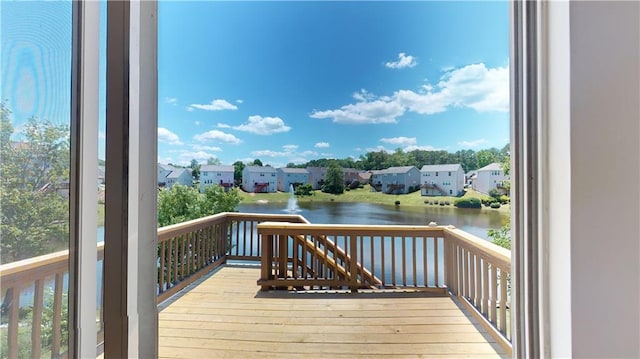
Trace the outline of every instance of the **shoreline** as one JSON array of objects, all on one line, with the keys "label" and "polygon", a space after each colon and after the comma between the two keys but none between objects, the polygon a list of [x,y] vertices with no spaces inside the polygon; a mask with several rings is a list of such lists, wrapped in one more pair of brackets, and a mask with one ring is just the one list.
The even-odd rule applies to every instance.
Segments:
[{"label": "shoreline", "polygon": [[[296,196],[297,203],[310,203],[314,202],[323,203],[327,202],[348,203],[368,203],[384,205],[395,205],[396,200],[400,202],[399,206],[421,208],[429,207],[440,208],[451,208],[463,210],[475,210],[473,209],[455,207],[453,203],[456,199],[463,198],[483,198],[489,196],[472,190],[467,190],[464,195],[459,197],[447,196],[421,196],[420,191],[414,192],[409,194],[393,195],[385,194],[378,192],[371,192],[370,188],[367,184],[364,188],[347,191],[340,195],[335,195],[321,192],[320,190],[315,190],[311,196]],[[248,193],[238,189],[242,204],[285,204],[289,201],[290,193],[285,192],[263,193]],[[478,212],[498,212],[509,215],[511,211],[510,204],[506,204],[497,209],[490,208],[483,205]],[[424,201],[431,202],[440,201],[449,202],[449,205],[429,204]]]}]

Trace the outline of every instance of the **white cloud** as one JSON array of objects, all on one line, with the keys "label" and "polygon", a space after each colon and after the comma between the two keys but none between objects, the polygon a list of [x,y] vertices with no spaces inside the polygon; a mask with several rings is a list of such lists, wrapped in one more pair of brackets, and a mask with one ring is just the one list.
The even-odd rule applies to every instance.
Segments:
[{"label": "white cloud", "polygon": [[398,60],[393,62],[386,62],[385,65],[388,68],[396,69],[411,68],[416,66],[417,62],[415,57],[410,55],[406,55],[406,53],[399,53],[398,56]]},{"label": "white cloud", "polygon": [[410,111],[422,114],[431,114],[445,111],[449,107],[468,107],[480,112],[496,111],[501,112],[508,112],[509,102],[509,78],[508,67],[487,68],[483,63],[468,65],[464,67],[446,72],[441,78],[439,83],[431,88],[425,88],[427,93],[418,93],[408,90],[401,90],[394,93],[394,98]]},{"label": "white cloud", "polygon": [[378,145],[380,146],[366,148],[365,151],[366,152],[380,152],[380,151],[388,153],[392,153],[393,151],[388,149],[385,147],[381,145]]},{"label": "white cloud", "polygon": [[254,156],[259,157],[283,157],[287,156],[291,154],[290,152],[282,151],[262,150],[256,150],[258,151],[253,151],[250,153]]},{"label": "white cloud", "polygon": [[200,124],[200,122],[199,121],[195,121],[195,125],[199,126]]},{"label": "white cloud", "polygon": [[416,150],[431,151],[441,150],[442,149],[438,148],[428,145],[419,146],[417,145],[411,145],[404,148],[404,152],[408,152]]},{"label": "white cloud", "polygon": [[384,96],[376,97],[364,89],[352,95],[357,103],[345,105],[337,109],[320,111],[314,110],[309,117],[322,119],[329,118],[336,123],[359,124],[397,123],[397,119],[407,111],[425,115],[429,115],[444,112],[451,108],[467,107],[480,112],[507,112],[509,105],[509,80],[508,67],[487,68],[483,63],[468,65],[462,68],[454,69],[444,73],[436,85],[426,83],[417,91],[402,89],[397,91],[391,96]]},{"label": "white cloud", "polygon": [[177,98],[171,97],[165,97],[165,103],[175,106],[177,105]]},{"label": "white cloud", "polygon": [[236,103],[241,104],[243,103],[243,100],[242,99],[238,99],[237,98]]},{"label": "white cloud", "polygon": [[466,141],[462,141],[458,142],[458,145],[464,147],[471,147],[469,148],[477,147],[483,144],[489,142],[485,139],[476,139],[478,140]]},{"label": "white cloud", "polygon": [[242,141],[233,135],[217,130],[213,130],[197,135],[196,134],[193,138],[199,142],[214,141],[229,143],[234,144],[238,144],[242,142]]},{"label": "white cloud", "polygon": [[[291,127],[287,126],[281,118],[277,117],[263,117],[258,115],[249,116],[247,123],[237,126],[231,128],[241,131],[249,132],[254,134],[261,135],[271,135],[277,133],[281,133],[291,131]],[[220,127],[220,123],[218,126]]]},{"label": "white cloud", "polygon": [[194,108],[189,106],[187,106],[186,109],[188,112],[193,112],[194,110]]},{"label": "white cloud", "polygon": [[299,146],[297,145],[283,145],[282,148],[286,150],[284,151],[289,151],[291,152],[297,150]]},{"label": "white cloud", "polygon": [[217,146],[210,146],[194,144],[193,143],[192,147],[194,150],[199,151],[204,151],[221,152],[222,150],[223,149]]},{"label": "white cloud", "polygon": [[179,136],[165,128],[163,128],[159,127],[157,132],[158,140],[159,142],[166,143],[172,145],[181,145],[184,144],[180,141]]},{"label": "white cloud", "polygon": [[257,157],[285,158],[288,158],[288,162],[292,162],[297,163],[302,162],[306,162],[305,158],[308,157],[318,156],[318,153],[314,151],[308,150],[301,152],[297,152],[299,145],[283,145],[281,150],[259,150],[251,152],[251,155]]},{"label": "white cloud", "polygon": [[320,119],[331,118],[334,123],[353,124],[368,124],[391,123],[397,123],[396,118],[402,116],[405,110],[400,104],[387,97],[382,97],[373,101],[369,101],[365,98],[356,103],[343,106],[339,109],[322,111],[314,111],[309,117]]},{"label": "white cloud", "polygon": [[324,152],[320,154],[322,157],[330,159],[334,158],[335,156],[334,154],[330,153],[328,153]]},{"label": "white cloud", "polygon": [[314,151],[308,150],[300,153],[300,155],[307,157],[308,156],[318,156],[318,153]]},{"label": "white cloud", "polygon": [[383,138],[379,140],[382,142],[396,145],[405,146],[415,145],[416,143],[416,138],[414,137],[408,138],[410,137],[395,137],[391,138]]},{"label": "white cloud", "polygon": [[234,128],[230,125],[222,123],[218,123],[217,126],[218,128],[222,128],[229,129]]},{"label": "white cloud", "polygon": [[239,108],[235,105],[234,105],[223,99],[214,99],[208,104],[192,104],[188,106],[191,110],[195,109],[199,109],[209,111],[232,110],[236,110]]},{"label": "white cloud", "polygon": [[319,142],[314,145],[315,148],[329,148],[330,146],[331,145],[327,142]]}]

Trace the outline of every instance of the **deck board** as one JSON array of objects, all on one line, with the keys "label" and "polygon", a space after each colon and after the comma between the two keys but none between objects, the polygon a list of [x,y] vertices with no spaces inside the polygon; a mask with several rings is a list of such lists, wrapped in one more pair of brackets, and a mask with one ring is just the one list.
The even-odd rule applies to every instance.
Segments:
[{"label": "deck board", "polygon": [[164,358],[357,358],[401,358],[448,357],[493,358],[506,357],[505,353],[483,329],[474,318],[456,305],[451,298],[418,293],[306,293],[260,292],[256,282],[260,274],[259,269],[225,266],[186,292],[159,313],[159,357]]}]

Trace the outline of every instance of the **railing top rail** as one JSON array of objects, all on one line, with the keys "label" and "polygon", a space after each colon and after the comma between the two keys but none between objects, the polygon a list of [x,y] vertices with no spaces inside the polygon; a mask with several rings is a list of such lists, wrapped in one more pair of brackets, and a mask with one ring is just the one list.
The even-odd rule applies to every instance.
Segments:
[{"label": "railing top rail", "polygon": [[271,214],[250,213],[228,212],[224,212],[201,218],[166,226],[158,229],[158,242],[163,242],[180,235],[187,233],[219,223],[223,223],[229,220],[250,220],[273,221],[291,221],[296,222],[309,223],[305,218],[299,215]]},{"label": "railing top rail", "polygon": [[[68,260],[69,250],[64,250],[62,251],[56,252],[35,257],[0,265],[0,277],[5,278],[11,276],[20,274],[34,270],[41,270],[43,266],[60,265],[66,265]],[[100,251],[104,249],[104,242],[99,242],[97,245],[97,251]]]},{"label": "railing top rail", "polygon": [[479,252],[480,255],[483,256],[496,265],[507,271],[511,271],[511,252],[507,249],[499,246],[491,242],[451,226],[444,229],[446,237],[450,236],[461,242],[467,246],[473,248],[475,252]]},{"label": "railing top rail", "polygon": [[385,235],[402,235],[404,234],[433,236],[444,235],[444,226],[421,226],[399,225],[366,225],[344,224],[319,224],[297,223],[267,222],[263,222],[258,225],[258,229],[259,233],[268,235],[271,234],[312,234],[317,231],[319,234],[342,233],[353,232],[362,235],[372,235],[376,236]]}]

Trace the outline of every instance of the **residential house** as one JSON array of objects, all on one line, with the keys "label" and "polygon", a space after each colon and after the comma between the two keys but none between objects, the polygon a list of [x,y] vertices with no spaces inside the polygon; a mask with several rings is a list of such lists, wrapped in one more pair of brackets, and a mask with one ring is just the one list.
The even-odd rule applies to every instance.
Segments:
[{"label": "residential house", "polygon": [[177,168],[166,176],[166,188],[170,189],[173,185],[178,184],[185,186],[189,186],[189,187],[193,185],[193,181],[191,169],[187,168]]},{"label": "residential house", "polygon": [[215,185],[219,185],[227,191],[234,186],[234,166],[212,165],[202,165],[200,168],[200,191],[204,192],[205,188],[209,186]]},{"label": "residential house", "polygon": [[98,165],[98,185],[104,185],[105,183],[105,166]]},{"label": "residential house", "polygon": [[487,194],[493,189],[496,189],[506,193],[506,187],[505,183],[509,180],[509,177],[504,174],[501,164],[497,163],[492,163],[477,170],[477,177],[474,184],[474,189],[479,192]]},{"label": "residential house", "polygon": [[388,194],[404,194],[409,193],[420,187],[420,171],[414,166],[403,166],[401,167],[391,167],[383,170],[373,171],[371,178],[372,184],[376,190]]},{"label": "residential house", "polygon": [[370,182],[371,176],[371,171],[363,171],[358,174],[358,181],[362,184],[366,184]]},{"label": "residential house", "polygon": [[441,195],[456,196],[464,192],[465,176],[464,171],[460,164],[442,164],[440,165],[424,165],[421,170],[421,196],[432,196]]},{"label": "residential house", "polygon": [[359,178],[360,170],[353,168],[343,168],[344,179],[345,185],[349,184],[355,181],[359,181]]},{"label": "residential house", "polygon": [[465,182],[466,186],[471,187],[473,188],[476,180],[477,178],[477,170],[474,170],[467,172],[465,176]]},{"label": "residential house", "polygon": [[269,193],[276,192],[277,188],[277,172],[275,168],[268,166],[246,166],[243,170],[242,189],[247,192],[262,193],[264,192]]},{"label": "residential house", "polygon": [[176,168],[170,165],[158,163],[157,167],[158,177],[158,186],[162,186],[161,187],[165,186],[167,181],[167,177],[170,173],[176,169]]},{"label": "residential house", "polygon": [[277,190],[284,192],[289,192],[291,184],[295,187],[301,184],[307,184],[309,181],[309,173],[306,169],[302,168],[278,168],[277,171]]},{"label": "residential house", "polygon": [[324,183],[325,178],[327,169],[326,167],[307,167],[306,169],[309,174],[309,184],[311,184],[314,190],[321,189]]}]

